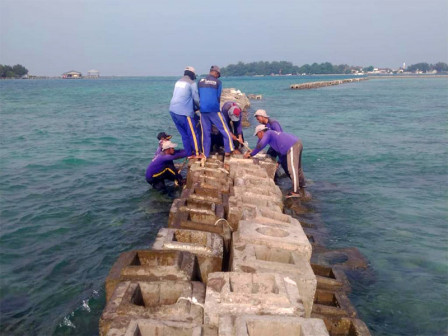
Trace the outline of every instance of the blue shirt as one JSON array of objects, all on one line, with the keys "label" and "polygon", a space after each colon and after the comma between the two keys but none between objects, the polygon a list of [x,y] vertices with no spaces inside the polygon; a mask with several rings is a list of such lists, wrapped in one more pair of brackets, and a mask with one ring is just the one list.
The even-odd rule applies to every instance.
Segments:
[{"label": "blue shirt", "polygon": [[299,138],[291,134],[283,132],[279,132],[271,130],[265,131],[262,139],[258,141],[256,148],[252,151],[250,155],[254,156],[258,153],[268,145],[269,145],[278,153],[282,155],[286,155],[288,151],[295,143],[299,141]]},{"label": "blue shirt", "polygon": [[170,104],[169,110],[173,113],[190,117],[194,117],[194,105],[199,106],[199,99],[198,90],[196,82],[192,80],[188,76],[184,76],[177,81],[174,87],[173,95]]},{"label": "blue shirt", "polygon": [[199,81],[198,88],[200,100],[200,109],[201,113],[220,112],[220,101],[222,88],[222,84],[220,80],[210,75],[207,76]]},{"label": "blue shirt", "polygon": [[155,177],[153,175],[160,173],[166,168],[166,164],[171,162],[176,159],[182,158],[187,156],[187,152],[183,149],[181,150],[176,150],[174,154],[173,155],[167,154],[163,152],[158,155],[149,165],[147,168],[145,176],[146,176],[146,180],[148,180],[153,177]]}]

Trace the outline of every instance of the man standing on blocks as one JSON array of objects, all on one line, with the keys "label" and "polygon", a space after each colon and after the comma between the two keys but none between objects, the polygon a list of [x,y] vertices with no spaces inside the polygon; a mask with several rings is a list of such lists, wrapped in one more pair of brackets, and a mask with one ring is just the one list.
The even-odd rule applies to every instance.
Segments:
[{"label": "man standing on blocks", "polygon": [[225,155],[228,156],[234,151],[234,147],[231,134],[220,110],[220,102],[222,87],[222,82],[218,79],[220,76],[220,68],[214,64],[210,69],[209,75],[199,81],[198,86],[199,90],[201,118],[200,120],[202,129],[202,138],[203,154],[207,157],[209,157],[211,144],[211,129],[213,123],[223,136]]},{"label": "man standing on blocks", "polygon": [[303,189],[305,186],[305,179],[302,167],[301,161],[303,146],[301,140],[291,134],[283,132],[279,132],[267,129],[264,124],[256,126],[254,136],[257,136],[259,140],[255,149],[251,152],[246,152],[244,156],[246,159],[256,155],[258,153],[268,145],[270,145],[279,155],[281,160],[287,163],[288,170],[288,174],[293,183],[293,187],[292,191],[288,193],[286,197],[301,197],[301,190],[303,194]]},{"label": "man standing on blocks", "polygon": [[184,76],[176,82],[169,108],[170,114],[181,136],[184,148],[189,156],[193,156],[196,157],[200,155],[200,150],[198,138],[198,131],[196,127],[195,112],[199,105],[199,98],[197,85],[195,81],[196,77],[194,68],[190,66],[187,66],[184,71]]}]

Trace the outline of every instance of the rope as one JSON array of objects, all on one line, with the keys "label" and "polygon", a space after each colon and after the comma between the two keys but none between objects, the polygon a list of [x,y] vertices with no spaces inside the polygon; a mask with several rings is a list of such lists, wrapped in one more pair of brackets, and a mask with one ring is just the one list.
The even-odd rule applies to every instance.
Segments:
[{"label": "rope", "polygon": [[191,297],[179,297],[176,303],[179,303],[180,300],[182,300],[188,301],[192,304],[200,306],[203,310],[204,309],[204,305],[198,302],[196,298],[195,297],[189,298]]},{"label": "rope", "polygon": [[229,228],[232,233],[234,231],[232,227],[230,225],[226,219],[222,218],[221,218],[217,220],[214,225],[216,226],[220,221],[225,221],[225,222]]}]

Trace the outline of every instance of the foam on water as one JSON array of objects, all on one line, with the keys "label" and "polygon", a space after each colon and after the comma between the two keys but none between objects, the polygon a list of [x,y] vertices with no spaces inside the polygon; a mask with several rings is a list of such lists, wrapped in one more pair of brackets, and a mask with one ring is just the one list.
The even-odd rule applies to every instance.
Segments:
[{"label": "foam on water", "polygon": [[[73,335],[97,334],[98,320],[105,303],[103,283],[111,266],[122,251],[150,247],[159,228],[166,226],[170,206],[175,192],[163,195],[149,189],[144,179],[144,172],[157,146],[156,134],[162,130],[174,135],[174,142],[182,143],[167,111],[175,78],[125,78],[87,81],[80,80],[0,81],[2,127],[0,161],[2,182],[0,191],[1,203],[0,262],[1,291],[0,302],[2,329],[6,334]],[[354,279],[351,300],[374,335],[436,335],[445,333],[448,325],[447,257],[447,144],[448,79],[444,78],[432,79],[379,79],[307,91],[289,90],[291,84],[307,81],[330,80],[335,78],[274,77],[270,78],[223,78],[224,87],[235,87],[246,93],[263,94],[263,101],[253,101],[253,109],[263,108],[281,123],[286,131],[298,135],[304,143],[303,162],[315,213],[309,215],[309,221],[322,221],[331,235],[330,247],[358,247],[369,260],[373,271],[368,279]],[[248,129],[245,133],[252,149],[256,142]],[[281,180],[282,187],[288,188],[289,180]]]}]

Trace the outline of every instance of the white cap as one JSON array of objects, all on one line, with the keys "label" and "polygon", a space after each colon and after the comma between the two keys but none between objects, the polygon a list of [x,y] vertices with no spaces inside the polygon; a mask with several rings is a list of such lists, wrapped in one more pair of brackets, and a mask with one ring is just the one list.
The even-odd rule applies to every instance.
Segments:
[{"label": "white cap", "polygon": [[238,105],[235,105],[229,108],[228,113],[230,119],[235,122],[240,120],[241,114],[241,110]]},{"label": "white cap", "polygon": [[185,70],[183,71],[190,71],[194,73],[195,75],[196,73],[196,72],[194,68],[195,67],[190,66],[186,66]]},{"label": "white cap", "polygon": [[256,126],[255,131],[253,135],[254,136],[256,136],[258,132],[266,130],[268,128],[263,124],[259,124],[261,125]]},{"label": "white cap", "polygon": [[162,151],[167,150],[165,149],[173,148],[177,147],[177,144],[174,143],[168,140],[169,141],[164,141],[162,145]]},{"label": "white cap", "polygon": [[256,116],[260,116],[268,118],[269,117],[266,112],[265,110],[261,109],[260,109],[256,111],[254,115],[256,118]]}]

